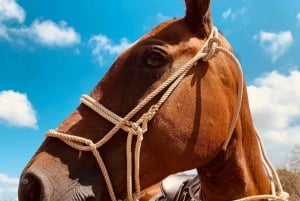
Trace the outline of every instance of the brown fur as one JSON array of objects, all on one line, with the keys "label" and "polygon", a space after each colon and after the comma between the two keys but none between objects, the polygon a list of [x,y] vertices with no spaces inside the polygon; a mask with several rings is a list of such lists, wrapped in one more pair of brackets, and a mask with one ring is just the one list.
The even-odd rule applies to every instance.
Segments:
[{"label": "brown fur", "polygon": [[[226,138],[233,111],[237,98],[238,73],[236,65],[230,58],[220,52],[215,58],[207,62],[200,61],[191,70],[169,98],[164,104],[149,125],[149,131],[145,134],[141,152],[141,187],[145,188],[158,182],[169,174],[190,169],[197,168],[202,184],[204,201],[225,201],[259,193],[270,193],[270,187],[261,162],[255,133],[248,105],[247,94],[244,92],[242,107],[236,127],[228,148],[225,153],[221,148]],[[123,53],[115,62],[105,76],[89,95],[120,116],[124,116],[148,94],[176,71],[180,67],[195,55],[202,45],[211,28],[211,19],[209,7],[209,1],[186,0],[187,10],[185,18],[172,20],[162,23],[147,34],[136,44]],[[80,153],[57,139],[47,138],[43,144],[24,170],[21,178],[31,175],[39,182],[32,182],[28,185],[20,184],[19,193],[19,200],[23,201],[32,197],[38,200],[38,192],[52,201],[75,200],[71,192],[73,188],[85,189],[85,194],[79,200],[84,200],[89,197],[93,201],[105,201],[109,199],[105,184],[97,164],[91,153]],[[84,105],[80,105],[67,119],[58,126],[59,131],[98,141],[114,126]],[[111,177],[117,197],[124,199],[126,195],[126,168],[125,147],[127,134],[121,131],[105,145],[99,149]],[[149,58],[147,54],[149,47],[158,47],[167,53],[167,58],[163,66],[158,67],[149,66],[147,62]],[[228,49],[232,49],[229,44],[221,35],[222,45]],[[91,186],[90,190],[78,187]],[[140,112],[134,119],[138,119]]]}]

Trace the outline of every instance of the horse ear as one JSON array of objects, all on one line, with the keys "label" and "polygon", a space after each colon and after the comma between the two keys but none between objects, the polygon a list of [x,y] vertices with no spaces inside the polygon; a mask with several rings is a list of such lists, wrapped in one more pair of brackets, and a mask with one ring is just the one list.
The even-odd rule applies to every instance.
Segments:
[{"label": "horse ear", "polygon": [[211,30],[212,26],[212,21],[210,9],[210,0],[185,0],[186,8],[186,14],[185,19],[187,23],[192,30],[194,32],[201,37],[205,37],[208,36]]}]

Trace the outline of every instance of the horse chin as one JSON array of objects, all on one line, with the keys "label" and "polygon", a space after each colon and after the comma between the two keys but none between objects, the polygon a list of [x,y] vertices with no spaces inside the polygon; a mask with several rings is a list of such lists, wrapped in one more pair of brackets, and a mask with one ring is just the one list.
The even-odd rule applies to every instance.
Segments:
[{"label": "horse chin", "polygon": [[95,200],[95,196],[92,190],[92,187],[90,186],[83,186],[79,185],[81,186],[76,186],[73,190],[73,192],[68,195],[64,200],[79,201],[93,201]]},{"label": "horse chin", "polygon": [[61,177],[57,173],[53,178],[52,171],[51,176],[47,176],[49,172],[44,170],[36,169],[30,169],[23,174],[22,178],[21,176],[19,191],[19,200],[22,201],[67,201],[95,201],[95,195],[92,189],[92,186],[85,186],[81,184],[77,179],[73,180],[69,178],[65,178]]},{"label": "horse chin", "polygon": [[71,189],[70,193],[69,193],[66,195],[63,196],[65,197],[61,200],[80,201],[95,201],[95,196],[92,190],[92,188],[91,186],[87,186],[77,185],[76,187]]}]

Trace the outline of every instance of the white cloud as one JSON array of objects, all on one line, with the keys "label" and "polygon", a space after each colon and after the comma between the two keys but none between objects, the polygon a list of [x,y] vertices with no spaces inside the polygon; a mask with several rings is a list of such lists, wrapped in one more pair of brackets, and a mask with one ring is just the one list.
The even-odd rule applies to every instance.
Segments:
[{"label": "white cloud", "polygon": [[17,178],[13,178],[6,175],[7,174],[0,173],[0,183],[5,184],[17,184],[19,183],[19,179]]},{"label": "white cloud", "polygon": [[248,10],[247,7],[243,7],[239,9],[234,11],[230,8],[223,12],[222,14],[222,18],[225,20],[230,19],[234,21],[235,20],[240,17],[245,15],[246,14]]},{"label": "white cloud", "polygon": [[8,35],[6,26],[5,26],[0,23],[0,39],[3,38],[6,40],[9,40],[9,35]]},{"label": "white cloud", "polygon": [[229,18],[232,12],[232,10],[230,9],[227,10],[222,13],[223,20],[224,18],[225,20],[228,19],[228,16]]},{"label": "white cloud", "polygon": [[[18,42],[21,44],[26,44],[25,41],[30,42],[34,42],[41,45],[53,47],[60,47],[71,46],[80,43],[80,35],[76,32],[74,28],[69,26],[65,21],[61,21],[56,23],[51,20],[39,21],[41,20],[34,20],[30,26],[23,24],[26,14],[23,8],[14,1],[16,0],[0,0],[0,40],[1,38],[10,42]],[[20,24],[18,25],[5,22],[13,20],[17,20]]]},{"label": "white cloud", "polygon": [[23,23],[25,19],[25,15],[26,15],[24,10],[20,5],[15,2],[15,0],[0,0],[0,22],[3,21],[17,20],[19,23]]},{"label": "white cloud", "polygon": [[37,128],[37,124],[36,113],[28,99],[26,94],[24,94],[10,90],[6,90],[8,91],[0,91],[0,121],[7,123],[10,125],[20,127],[26,127]]},{"label": "white cloud", "polygon": [[67,46],[79,43],[80,39],[80,36],[75,32],[74,28],[70,27],[68,27],[67,23],[64,21],[60,21],[58,25],[50,20],[39,22],[41,21],[35,20],[31,26],[29,30],[32,34],[36,41],[41,44],[49,46]]},{"label": "white cloud", "polygon": [[101,34],[94,36],[89,40],[89,44],[92,49],[92,55],[96,57],[99,64],[102,65],[103,65],[104,59],[106,56],[118,55],[131,45],[131,43],[125,38],[123,38],[121,39],[119,44],[116,44],[110,39],[106,36]]},{"label": "white cloud", "polygon": [[263,31],[260,31],[259,35],[254,37],[256,39],[258,38],[262,47],[272,58],[272,62],[274,62],[280,57],[286,53],[286,52],[293,42],[293,36],[291,32],[292,31],[284,31],[276,33]]},{"label": "white cloud", "polygon": [[10,177],[8,175],[1,173],[0,174],[0,200],[17,200],[17,195],[19,179],[18,178]]},{"label": "white cloud", "polygon": [[266,145],[268,154],[270,155],[272,161],[277,165],[282,165],[291,150],[296,143],[300,144],[300,109],[299,105],[300,101],[300,92],[299,88],[300,82],[300,71],[293,70],[287,75],[280,74],[276,71],[266,74],[257,79],[254,85],[248,86],[248,91],[251,110],[255,124]]},{"label": "white cloud", "polygon": [[10,29],[10,33],[17,36],[18,37],[24,37],[33,41],[34,41],[39,44],[52,47],[56,46],[60,47],[67,46],[71,46],[80,43],[80,35],[75,31],[73,27],[69,27],[65,21],[61,21],[57,24],[50,20],[43,21],[35,20],[31,25],[30,27],[26,27]]}]

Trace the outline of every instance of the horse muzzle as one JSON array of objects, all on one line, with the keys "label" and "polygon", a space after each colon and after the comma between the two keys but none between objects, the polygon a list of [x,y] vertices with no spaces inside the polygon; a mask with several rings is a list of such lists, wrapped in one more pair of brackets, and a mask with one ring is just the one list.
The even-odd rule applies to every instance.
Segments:
[{"label": "horse muzzle", "polygon": [[24,171],[22,175],[20,180],[18,196],[19,196],[19,201],[91,201],[95,200],[95,194],[93,193],[92,186],[85,186],[79,183],[78,179],[73,180],[67,177],[61,177],[60,173],[50,172],[48,170],[36,168],[30,168]]},{"label": "horse muzzle", "polygon": [[36,170],[34,171],[28,171],[24,172],[20,180],[19,189],[19,201],[50,201],[50,197],[53,192],[53,189],[51,184],[47,178],[47,177],[43,175],[40,171]]}]

